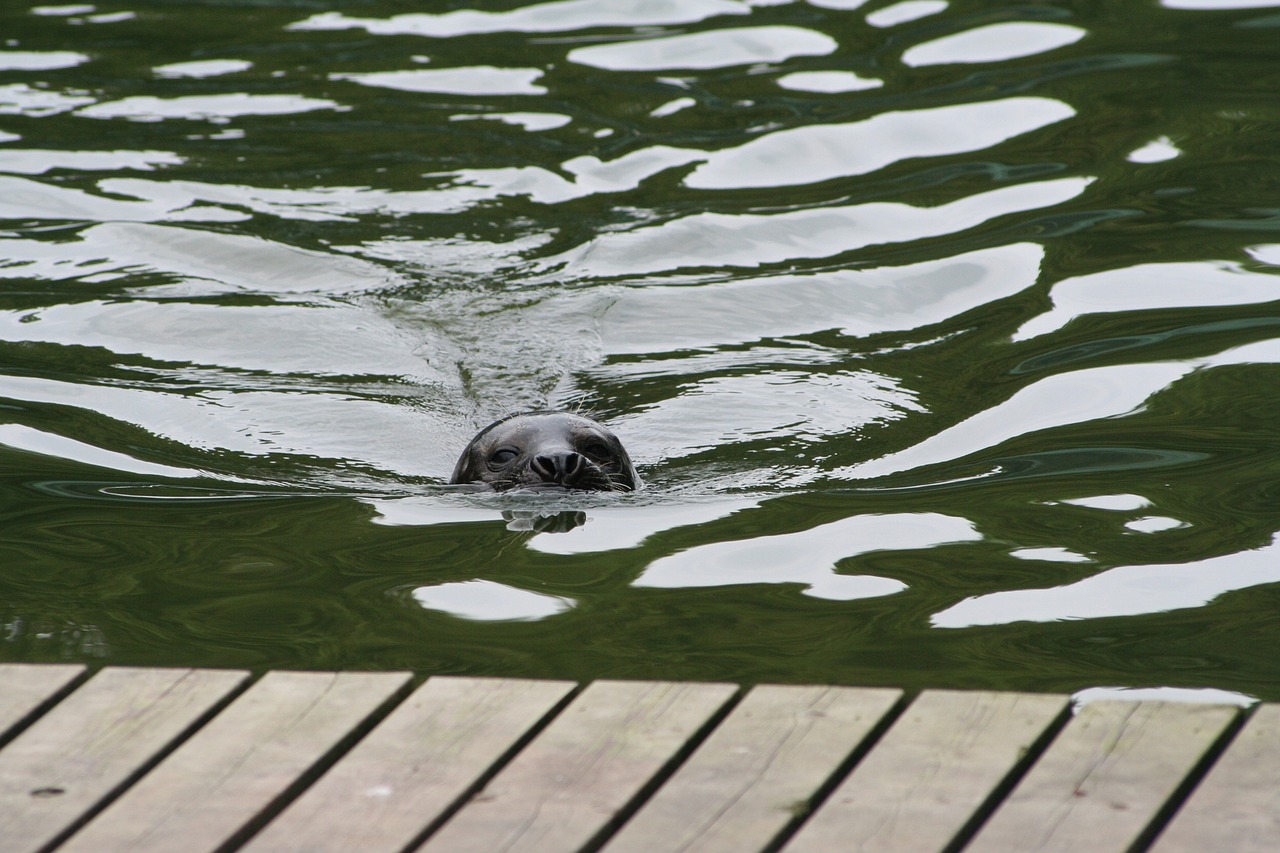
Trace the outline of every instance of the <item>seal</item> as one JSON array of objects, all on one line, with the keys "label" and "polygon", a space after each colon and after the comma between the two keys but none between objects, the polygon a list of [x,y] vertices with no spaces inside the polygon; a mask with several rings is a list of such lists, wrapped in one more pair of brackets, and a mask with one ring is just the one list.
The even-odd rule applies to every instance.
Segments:
[{"label": "seal", "polygon": [[558,487],[568,489],[604,491],[631,491],[641,487],[641,481],[625,449],[615,434],[598,422],[586,417],[562,411],[533,411],[509,415],[494,422],[479,432],[466,447],[456,465],[450,480],[451,484],[482,483],[500,491],[516,488]]}]

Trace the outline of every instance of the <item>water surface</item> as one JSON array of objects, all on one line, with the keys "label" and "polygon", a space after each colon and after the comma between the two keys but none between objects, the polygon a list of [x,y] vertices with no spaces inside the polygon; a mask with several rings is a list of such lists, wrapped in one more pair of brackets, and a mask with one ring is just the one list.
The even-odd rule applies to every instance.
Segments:
[{"label": "water surface", "polygon": [[[1073,691],[1162,687],[1280,699],[1280,576],[1276,389],[1280,382],[1280,208],[1276,208],[1280,4],[1126,0],[1115,4],[822,0],[572,0],[406,13],[404,3],[149,2],[4,6],[0,70],[0,659],[166,665],[377,668],[561,678],[644,677]],[[533,406],[592,412],[623,436],[649,487],[633,496],[484,496],[442,485],[469,434],[499,414]]]}]

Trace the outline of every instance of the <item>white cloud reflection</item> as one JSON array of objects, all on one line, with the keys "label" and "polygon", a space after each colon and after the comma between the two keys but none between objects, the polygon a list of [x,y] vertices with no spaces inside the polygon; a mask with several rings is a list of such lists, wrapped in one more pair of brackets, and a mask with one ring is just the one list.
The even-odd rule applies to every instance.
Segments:
[{"label": "white cloud reflection", "polygon": [[474,621],[536,621],[570,610],[578,603],[570,598],[537,593],[486,580],[475,580],[415,588],[411,594],[422,608],[443,612],[458,618]]},{"label": "white cloud reflection", "polygon": [[1228,592],[1280,581],[1280,536],[1262,548],[1187,563],[1122,566],[1066,585],[1050,588],[1003,591],[969,598],[931,616],[931,625],[942,628],[958,628],[986,625],[1003,625],[1021,621],[1042,622],[1143,615],[1204,606]]},{"label": "white cloud reflection", "polygon": [[289,26],[289,30],[335,30],[360,28],[376,35],[412,35],[439,37],[501,32],[561,32],[600,27],[646,27],[693,23],[721,15],[745,15],[751,12],[751,3],[738,0],[682,0],[678,2],[653,2],[649,0],[562,0],[503,11],[458,10],[440,14],[422,13],[407,13],[384,19],[351,17],[338,12],[323,12]]},{"label": "white cloud reflection", "polygon": [[1147,164],[1166,161],[1176,158],[1182,154],[1181,150],[1166,136],[1162,136],[1131,152],[1126,158],[1130,162]]},{"label": "white cloud reflection", "polygon": [[157,66],[152,69],[157,76],[168,78],[205,78],[246,71],[252,67],[252,62],[246,60],[230,59],[211,59],[180,62]]},{"label": "white cloud reflection", "polygon": [[1257,274],[1243,270],[1239,265],[1222,262],[1184,262],[1159,264],[1144,264],[1066,279],[1055,284],[1050,293],[1052,309],[1027,321],[1013,334],[1013,340],[1021,341],[1055,332],[1079,317],[1129,311],[1268,303],[1280,297],[1280,289],[1274,276]]},{"label": "white cloud reflection", "polygon": [[866,174],[907,159],[948,155],[984,150],[1012,138],[1075,116],[1075,110],[1061,101],[1036,97],[1015,98],[918,110],[883,113],[858,122],[802,126],[773,132],[732,148],[707,154],[706,162],[696,168],[684,183],[692,188],[725,189],[795,185]]},{"label": "white cloud reflection", "polygon": [[1004,215],[1062,204],[1082,194],[1093,181],[1088,178],[1066,178],[1057,180],[1005,186],[932,207],[919,207],[896,202],[880,202],[754,214],[698,213],[656,225],[600,235],[581,246],[543,262],[549,265],[564,262],[568,274],[626,276],[692,267],[754,266],[830,256],[871,246],[899,243],[963,231]]},{"label": "white cloud reflection", "polygon": [[707,32],[590,46],[569,51],[568,58],[571,62],[611,70],[710,69],[757,63],[774,63],[798,56],[826,55],[837,50],[838,42],[824,34],[793,26],[766,26],[711,30]]},{"label": "white cloud reflection", "polygon": [[639,587],[685,588],[769,583],[799,584],[804,595],[830,600],[847,601],[893,594],[908,588],[902,581],[870,575],[848,575],[837,572],[837,564],[844,559],[876,551],[925,549],[953,543],[977,541],[983,538],[966,519],[932,513],[855,516],[794,533],[756,537],[742,540],[717,542],[693,548],[653,561],[633,584]]},{"label": "white cloud reflection", "polygon": [[220,120],[252,115],[285,115],[324,109],[345,109],[335,101],[288,94],[257,95],[246,92],[161,98],[150,96],[137,96],[90,105],[77,111],[75,115],[100,119],[122,118],[134,121],[152,122],[169,119]]},{"label": "white cloud reflection", "polygon": [[886,28],[898,25],[940,13],[948,7],[948,3],[943,0],[906,0],[871,12],[866,16],[866,21],[869,25],[881,28]]},{"label": "white cloud reflection", "polygon": [[778,78],[777,83],[781,88],[797,91],[804,91],[822,93],[843,93],[873,89],[883,87],[883,81],[875,78],[864,78],[851,71],[814,71],[791,73]]},{"label": "white cloud reflection", "polygon": [[747,342],[834,329],[860,336],[929,325],[1018,292],[1035,283],[1044,249],[1036,244],[1014,244],[901,267],[838,270],[820,275],[776,276],[698,286],[651,286],[621,289],[603,317],[601,333],[606,354],[663,352]]},{"label": "white cloud reflection", "polygon": [[544,94],[549,90],[534,82],[543,76],[542,70],[530,68],[501,68],[490,66],[466,67],[358,73],[337,73],[329,75],[331,79],[354,82],[362,85],[411,92],[469,95],[531,95]]},{"label": "white cloud reflection", "polygon": [[927,438],[911,448],[854,466],[836,474],[853,478],[877,477],[960,458],[1011,439],[1045,429],[1127,414],[1139,408],[1148,397],[1192,371],[1192,366],[1175,363],[1156,363],[1108,366],[1049,376],[1019,391],[1004,402],[976,414],[967,420]]},{"label": "white cloud reflection", "polygon": [[1086,35],[1087,31],[1077,27],[1060,24],[1029,22],[1011,22],[984,26],[914,46],[903,52],[902,59],[904,64],[913,67],[958,63],[984,63],[1015,59],[1047,52],[1074,43]]},{"label": "white cloud reflection", "polygon": [[69,51],[12,51],[0,50],[0,71],[19,70],[29,71],[38,70],[53,70],[73,67],[88,61],[90,57],[85,54]]}]

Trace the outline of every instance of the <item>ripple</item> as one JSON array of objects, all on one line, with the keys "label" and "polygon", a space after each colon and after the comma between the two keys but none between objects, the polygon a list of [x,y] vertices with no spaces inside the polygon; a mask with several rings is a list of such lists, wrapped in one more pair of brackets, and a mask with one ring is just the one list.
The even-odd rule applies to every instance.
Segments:
[{"label": "ripple", "polygon": [[47,52],[0,50],[0,71],[17,70],[50,70],[71,68],[90,60],[88,55],[71,51],[51,51]]},{"label": "ripple", "polygon": [[1026,289],[1036,280],[1044,250],[1033,244],[1018,244],[899,267],[859,270],[838,270],[818,275],[775,276],[699,286],[650,286],[628,289],[618,294],[603,316],[600,333],[606,355],[666,352],[753,341],[837,329],[848,335],[865,336],[885,331],[921,328]]},{"label": "ripple", "polygon": [[[54,220],[89,221],[151,221],[164,219],[194,221],[237,221],[247,218],[245,213],[195,204],[193,196],[171,192],[163,194],[168,198],[141,200],[129,200],[106,197],[74,188],[52,185],[21,178],[0,176],[0,217],[11,219],[33,217]],[[106,263],[100,254],[95,261]]]},{"label": "ripple", "polygon": [[834,52],[839,47],[834,38],[792,25],[718,29],[714,31],[577,48],[568,53],[569,61],[598,68],[619,71],[649,71],[675,69],[708,69],[758,63],[778,63],[794,57],[824,55]]},{"label": "ripple", "polygon": [[161,151],[74,151],[39,149],[22,149],[6,148],[0,161],[0,172],[27,174],[42,174],[55,170],[92,171],[134,170],[143,171],[154,171],[157,167],[179,165],[186,162],[185,158],[173,152]]},{"label": "ripple", "polygon": [[1213,11],[1239,9],[1268,8],[1280,6],[1280,0],[1160,0],[1160,4],[1166,8],[1182,10]]},{"label": "ripple", "polygon": [[93,446],[77,440],[16,424],[0,424],[0,445],[17,450],[74,461],[85,465],[141,475],[168,478],[186,478],[209,477],[211,473],[201,470],[192,470],[142,461],[122,453]]},{"label": "ripple", "polygon": [[686,384],[678,395],[640,413],[620,419],[617,425],[639,437],[630,443],[645,457],[671,459],[734,443],[781,443],[812,442],[828,436],[846,435],[872,424],[898,420],[910,412],[924,411],[913,393],[891,378],[868,372],[824,373],[774,370],[748,375],[714,377]]},{"label": "ripple", "polygon": [[330,79],[354,82],[362,85],[387,88],[408,92],[441,93],[464,95],[535,95],[548,93],[546,87],[534,83],[544,74],[541,70],[529,68],[501,68],[490,66],[356,73],[336,73],[330,75]]},{"label": "ripple", "polygon": [[823,124],[791,128],[770,133],[739,146],[707,155],[707,162],[697,167],[684,182],[691,188],[726,189],[804,184],[869,173],[909,158],[932,157],[983,150],[1004,141],[1075,116],[1075,110],[1058,100],[1027,97],[910,111],[884,113],[863,121],[843,124]]},{"label": "ripple", "polygon": [[[8,659],[107,658],[115,664],[394,667],[473,674],[883,682],[910,688],[1010,686],[1071,692],[1084,684],[1205,684],[1276,695],[1273,550],[1279,460],[1271,399],[1279,362],[1272,185],[1271,15],[1181,13],[1156,4],[1120,17],[1101,4],[1010,7],[889,0],[536,0],[503,4],[259,3],[252,27],[225,2],[138,13],[77,5],[39,16],[20,3],[3,62],[63,67],[9,69],[0,88],[0,299],[0,599]],[[441,486],[462,445],[491,414],[534,404],[584,406],[621,431],[650,488],[628,495],[510,498]],[[956,605],[988,626],[972,632],[929,628]],[[500,610],[478,590],[533,604]]]},{"label": "ripple", "polygon": [[853,72],[845,71],[813,71],[809,72],[794,72],[778,78],[777,82],[780,87],[791,90],[827,93],[844,93],[878,88],[884,85],[882,80],[864,78]]},{"label": "ripple", "polygon": [[[182,279],[184,283],[147,287],[145,293],[157,297],[190,297],[250,293],[284,296],[295,294],[347,295],[381,289],[401,283],[399,278],[384,268],[357,259],[296,248],[255,237],[141,223],[107,222],[78,230],[75,237],[57,242],[0,238],[6,260],[0,263],[0,278],[60,279],[77,278],[103,282],[153,271]],[[0,178],[0,191],[11,190],[19,203],[36,209],[39,195],[50,201],[66,201],[68,190],[49,188],[53,193],[45,195],[45,186],[21,180]],[[34,340],[49,332],[15,329],[13,339]],[[108,214],[129,203],[103,199],[99,213]],[[131,338],[136,330],[120,327],[120,338]],[[100,328],[112,326],[107,309]],[[170,341],[176,354],[184,345],[182,341]],[[93,197],[85,195],[85,206],[97,204]]]},{"label": "ripple", "polygon": [[886,202],[753,214],[698,213],[658,225],[601,235],[566,254],[547,259],[547,265],[564,264],[566,273],[583,276],[619,276],[676,270],[686,267],[756,266],[832,256],[870,246],[903,242],[956,233],[1010,213],[1058,205],[1080,196],[1093,181],[1083,177],[1000,188],[929,208]]},{"label": "ripple", "polygon": [[1009,555],[1017,559],[1024,560],[1073,563],[1092,562],[1089,557],[1062,547],[1041,547],[1037,548],[1020,548],[1010,551]]},{"label": "ripple", "polygon": [[502,12],[459,10],[441,14],[413,13],[397,15],[386,19],[355,18],[336,12],[319,13],[303,21],[291,25],[286,29],[299,31],[334,30],[360,28],[377,35],[412,35],[442,37],[513,31],[530,33],[571,31],[597,27],[645,27],[693,23],[721,15],[745,15],[751,12],[752,3],[733,0],[683,0],[679,3],[654,3],[649,0],[562,0],[558,2],[542,3]]},{"label": "ripple", "polygon": [[59,90],[33,86],[25,83],[0,85],[0,115],[21,115],[35,117],[44,117],[74,110],[85,105],[94,103],[96,99],[84,91],[72,89]]},{"label": "ripple", "polygon": [[1153,533],[1186,528],[1190,526],[1188,522],[1165,516],[1147,516],[1131,520],[1125,523],[1124,527],[1129,530],[1141,533]]},{"label": "ripple", "polygon": [[1119,567],[1073,583],[1053,588],[1006,591],[972,597],[935,614],[930,620],[935,627],[956,628],[1026,621],[1038,622],[1132,616],[1205,606],[1228,592],[1280,581],[1280,542],[1273,540],[1267,547],[1182,564],[1138,565]]},{"label": "ripple", "polygon": [[1047,335],[1065,327],[1074,320],[1088,315],[1130,311],[1265,303],[1280,298],[1280,290],[1274,277],[1247,272],[1238,265],[1218,262],[1145,264],[1066,279],[1055,284],[1051,291],[1052,309],[1024,323],[1014,334],[1013,339],[1019,341]]},{"label": "ripple", "polygon": [[1168,161],[1181,156],[1183,152],[1166,136],[1162,136],[1130,152],[1126,157],[1128,161],[1138,163],[1152,163]]},{"label": "ripple", "polygon": [[943,0],[906,0],[871,12],[866,17],[866,21],[869,25],[880,28],[888,28],[934,15],[946,10],[949,4]]},{"label": "ripple", "polygon": [[572,120],[571,116],[553,113],[519,112],[493,113],[467,114],[451,116],[451,120],[455,121],[476,120],[490,120],[521,127],[530,132],[537,132],[555,129],[569,124]]},{"label": "ripple", "polygon": [[530,550],[542,553],[562,555],[598,553],[637,548],[661,533],[679,528],[707,524],[760,506],[762,498],[741,498],[735,499],[714,498],[694,503],[664,504],[653,506],[629,506],[624,509],[595,508],[588,512],[588,523],[565,532],[539,534],[528,540],[525,546]]},{"label": "ripple", "polygon": [[1194,370],[1192,365],[1163,363],[1123,365],[1082,370],[1045,378],[1017,392],[1005,402],[987,408],[955,426],[943,430],[912,447],[844,470],[839,473],[852,478],[877,477],[962,458],[1020,436],[1030,435],[1042,430],[1104,418],[1112,418],[1134,412],[1153,394],[1168,387]]},{"label": "ripple", "polygon": [[243,72],[252,68],[253,63],[247,60],[231,59],[208,59],[171,63],[155,67],[151,70],[160,78],[205,78]]},{"label": "ripple", "polygon": [[30,9],[31,14],[39,16],[69,16],[90,14],[96,11],[96,6],[89,4],[68,4],[66,5],[49,5],[35,6]]},{"label": "ripple", "polygon": [[235,117],[289,115],[319,110],[342,110],[347,108],[332,100],[282,94],[229,93],[225,94],[194,95],[165,98],[150,96],[137,96],[94,104],[77,110],[76,115],[98,119],[112,119],[119,118],[142,122],[155,122],[173,119],[224,121]]},{"label": "ripple", "polygon": [[702,545],[657,560],[650,564],[633,584],[639,587],[685,588],[768,583],[800,584],[804,595],[830,600],[845,601],[895,594],[907,588],[903,582],[878,576],[841,574],[835,570],[838,562],[867,552],[935,547],[952,543],[976,541],[982,538],[967,520],[936,514],[900,514],[896,515],[857,516],[799,532]]},{"label": "ripple", "polygon": [[1132,512],[1148,508],[1153,505],[1150,500],[1140,495],[1130,494],[1110,494],[1060,500],[1059,503],[1076,506],[1119,512]]},{"label": "ripple", "polygon": [[1027,22],[1010,22],[984,26],[914,46],[903,52],[902,61],[906,66],[917,67],[956,63],[982,63],[1003,61],[1045,53],[1075,43],[1087,35],[1087,31],[1070,25]]},{"label": "ripple", "polygon": [[418,587],[412,590],[413,599],[422,607],[443,612],[455,617],[475,621],[536,621],[565,612],[576,606],[577,602],[570,598],[532,592],[485,580],[468,581]]}]

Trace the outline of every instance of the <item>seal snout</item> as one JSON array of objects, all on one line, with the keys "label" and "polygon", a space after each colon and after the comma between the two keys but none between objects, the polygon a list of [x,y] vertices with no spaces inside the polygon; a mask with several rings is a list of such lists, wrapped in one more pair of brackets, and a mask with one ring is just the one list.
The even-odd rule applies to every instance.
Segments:
[{"label": "seal snout", "polygon": [[582,480],[586,471],[586,461],[582,455],[573,451],[559,451],[535,455],[529,466],[544,482],[565,485],[572,485]]}]

